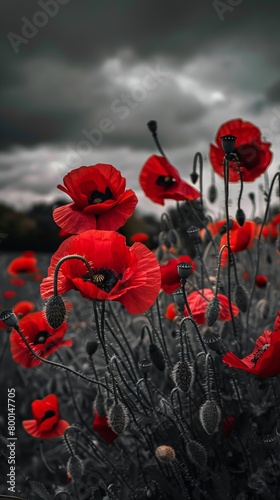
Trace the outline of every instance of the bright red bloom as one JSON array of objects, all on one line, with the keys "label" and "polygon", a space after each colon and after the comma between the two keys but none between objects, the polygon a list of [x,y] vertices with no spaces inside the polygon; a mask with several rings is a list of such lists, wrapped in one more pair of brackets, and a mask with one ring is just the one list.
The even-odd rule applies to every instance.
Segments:
[{"label": "bright red bloom", "polygon": [[48,277],[44,279],[41,285],[41,294],[43,298],[49,298],[53,293],[53,277],[56,264],[62,257],[72,254],[84,256],[90,264],[94,277],[94,283],[92,283],[86,266],[81,260],[75,259],[68,260],[61,265],[58,277],[58,291],[61,295],[72,289],[79,291],[84,298],[89,299],[120,301],[131,314],[141,314],[152,306],[156,299],[161,285],[160,269],[156,258],[151,251],[142,244],[137,242],[131,247],[126,246],[125,236],[112,231],[100,231],[90,230],[77,236],[73,236],[64,241],[52,258],[48,273]]},{"label": "bright red bloom", "polygon": [[2,292],[2,295],[4,299],[10,299],[14,298],[17,294],[17,292],[13,290],[7,290]]},{"label": "bright red bloom", "polygon": [[266,287],[266,286],[268,282],[268,280],[266,276],[262,275],[257,275],[255,281],[255,283],[257,287],[262,288]]},{"label": "bright red bloom", "polygon": [[180,279],[177,268],[177,265],[182,262],[186,262],[193,265],[191,273],[196,269],[196,262],[192,261],[190,257],[185,255],[183,255],[175,259],[171,259],[165,264],[160,266],[161,276],[161,286],[163,290],[167,293],[172,293],[181,286]]},{"label": "bright red bloom", "polygon": [[25,281],[24,279],[20,278],[13,278],[9,280],[12,285],[19,286],[24,286],[26,282]]},{"label": "bright red bloom", "polygon": [[38,260],[34,257],[29,257],[21,256],[12,260],[8,266],[7,271],[9,275],[14,276],[19,276],[32,275],[38,271],[38,268],[36,267],[37,261]]},{"label": "bright red bloom", "polygon": [[175,303],[172,303],[167,306],[164,317],[172,321],[178,316],[178,311],[177,307]]},{"label": "bright red bloom", "polygon": [[179,201],[190,200],[194,200],[201,197],[201,193],[186,182],[182,180],[178,171],[168,162],[166,158],[156,155],[152,155],[146,162],[142,168],[139,178],[139,182],[146,196],[156,203],[164,205],[164,199],[170,199]]},{"label": "bright red bloom", "polygon": [[110,427],[108,423],[108,419],[106,415],[104,416],[99,415],[97,411],[95,409],[94,411],[94,421],[92,426],[94,431],[95,431],[109,444],[111,444],[118,436]]},{"label": "bright red bloom", "polygon": [[130,236],[130,238],[131,242],[135,243],[136,242],[144,243],[145,242],[149,239],[149,235],[145,233],[136,233]]},{"label": "bright red bloom", "polygon": [[261,377],[270,377],[278,375],[280,372],[280,365],[279,361],[280,357],[280,331],[269,332],[269,330],[265,330],[262,334],[256,341],[255,346],[252,353],[241,359],[231,352],[227,352],[222,359],[223,362],[231,367],[241,369]]},{"label": "bright red bloom", "polygon": [[[222,177],[224,177],[223,161],[225,154],[222,147],[221,137],[228,135],[237,136],[234,153],[237,153],[240,163],[240,169],[242,173],[243,182],[251,182],[264,173],[271,161],[273,156],[270,150],[271,143],[262,141],[261,132],[253,123],[246,122],[241,119],[233,119],[223,124],[219,129],[215,137],[216,145],[210,144],[210,160],[215,172]],[[240,177],[237,166],[235,162],[230,161],[229,176],[229,182],[236,182],[240,181]]]},{"label": "bright red bloom", "polygon": [[[35,350],[37,354],[44,358],[48,358],[51,354],[61,347],[72,345],[72,340],[63,340],[63,338],[68,326],[65,322],[57,329],[51,328],[48,323],[43,312],[35,312],[25,315],[19,322],[19,326],[30,345]],[[42,362],[34,357],[28,349],[17,331],[13,329],[10,336],[10,345],[13,359],[22,366],[28,368],[34,367],[40,365]]]},{"label": "bright red bloom", "polygon": [[58,400],[56,395],[50,394],[43,399],[33,401],[31,405],[33,416],[35,420],[26,420],[22,422],[23,426],[27,433],[34,437],[44,439],[48,439],[63,436],[64,432],[71,425],[66,421],[60,419]]},{"label": "bright red bloom", "polygon": [[[210,300],[214,297],[214,292],[210,289],[205,289],[190,293],[187,298],[193,316],[195,320],[198,325],[206,324],[205,313]],[[217,297],[220,305],[220,312],[218,320],[225,321],[230,321],[231,319],[229,303],[228,299],[225,295],[217,293]],[[234,316],[237,316],[240,310],[232,303],[232,311]],[[189,316],[187,309],[184,309],[184,316]]]},{"label": "bright red bloom", "polygon": [[[256,234],[256,226],[255,222],[251,221],[246,221],[243,226],[239,226],[239,224],[233,219],[231,229],[229,230],[230,244],[231,249],[233,253],[237,253],[246,249],[250,249],[253,245]],[[221,262],[222,267],[226,265],[228,258],[228,250],[226,247],[222,253]],[[226,233],[222,235],[220,242],[220,249],[225,245],[227,245],[227,235]]]},{"label": "bright red bloom", "polygon": [[66,175],[63,179],[65,186],[60,185],[56,186],[71,197],[74,203],[69,204],[56,208],[53,213],[53,217],[58,226],[71,234],[78,234],[91,229],[112,230],[116,230],[121,227],[132,214],[138,201],[134,191],[125,189],[126,181],[121,175],[120,171],[111,165],[103,164],[97,164],[93,166],[83,166],[73,170]]},{"label": "bright red bloom", "polygon": [[35,310],[36,307],[34,303],[30,301],[25,300],[17,302],[13,307],[13,310],[17,317],[18,316],[20,315],[22,317],[31,312]]}]

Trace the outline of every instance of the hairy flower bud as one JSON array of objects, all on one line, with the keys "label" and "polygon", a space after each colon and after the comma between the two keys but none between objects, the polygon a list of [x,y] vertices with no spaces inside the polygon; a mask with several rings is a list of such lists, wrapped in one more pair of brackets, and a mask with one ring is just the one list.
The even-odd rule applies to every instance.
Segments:
[{"label": "hairy flower bud", "polygon": [[60,327],[63,323],[65,321],[66,315],[66,308],[65,303],[63,299],[60,295],[53,295],[47,300],[46,304],[45,311],[47,321],[51,328],[56,329]]},{"label": "hairy flower bud", "polygon": [[125,429],[127,427],[128,421],[127,409],[125,407],[122,403],[113,403],[109,410],[108,415],[108,423],[113,431],[117,434],[121,434]]},{"label": "hairy flower bud", "polygon": [[199,417],[201,424],[203,428],[207,434],[212,435],[216,431],[221,420],[221,411],[215,401],[211,400],[207,400],[200,408],[199,413]]},{"label": "hairy flower bud", "polygon": [[207,452],[203,445],[202,445],[198,442],[192,439],[190,439],[187,444],[186,450],[189,460],[195,465],[199,467],[203,470],[206,468],[207,464]]},{"label": "hairy flower bud", "polygon": [[68,461],[67,466],[67,471],[70,475],[70,476],[74,481],[78,481],[81,477],[83,472],[83,464],[79,457],[76,455],[71,455]]},{"label": "hairy flower bud", "polygon": [[246,290],[243,285],[237,284],[234,291],[234,300],[236,305],[241,311],[245,313],[247,311],[248,305],[248,296]]},{"label": "hairy flower bud", "polygon": [[207,324],[211,327],[218,319],[220,312],[220,304],[218,298],[215,296],[214,296],[209,303],[207,307],[205,315]]},{"label": "hairy flower bud", "polygon": [[172,377],[177,388],[178,387],[183,393],[188,393],[192,385],[193,381],[193,372],[192,368],[190,368],[189,364],[184,361],[180,361],[175,364],[175,365],[172,371]]}]

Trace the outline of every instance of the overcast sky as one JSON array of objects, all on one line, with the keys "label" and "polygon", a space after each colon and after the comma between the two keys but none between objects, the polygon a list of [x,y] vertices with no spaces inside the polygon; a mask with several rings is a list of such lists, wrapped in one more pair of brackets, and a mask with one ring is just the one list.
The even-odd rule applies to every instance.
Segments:
[{"label": "overcast sky", "polygon": [[[204,157],[204,186],[209,187],[210,169],[208,160],[209,144],[213,142],[217,130],[223,122],[237,117],[254,122],[272,145],[274,159],[268,171],[270,180],[280,166],[280,41],[279,30],[280,0],[183,0],[27,0],[6,0],[1,3],[1,66],[0,200],[23,209],[36,201],[51,201],[61,196],[56,186],[71,168],[99,163],[112,163],[127,179],[127,186],[135,190],[138,197],[140,210],[162,213],[165,209],[146,200],[138,184],[138,175],[143,164],[156,150],[146,126],[147,120],[156,119],[159,124],[159,137],[168,157],[188,182],[194,154],[200,150]],[[244,202],[247,207],[248,191],[260,192],[261,178],[244,189]],[[236,186],[231,186],[231,195],[234,211],[236,206]],[[217,207],[223,203],[222,180],[216,179],[221,189]]]}]

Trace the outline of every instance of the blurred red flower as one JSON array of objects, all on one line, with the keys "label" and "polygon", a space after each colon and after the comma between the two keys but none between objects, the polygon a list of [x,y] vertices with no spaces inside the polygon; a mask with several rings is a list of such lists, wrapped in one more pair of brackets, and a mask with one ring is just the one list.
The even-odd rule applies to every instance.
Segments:
[{"label": "blurred red flower", "polygon": [[266,287],[266,286],[268,282],[268,280],[266,276],[262,275],[257,275],[255,281],[255,283],[257,287],[262,288]]},{"label": "blurred red flower", "polygon": [[[202,290],[196,291],[189,294],[187,298],[193,316],[198,325],[201,325],[206,323],[205,313],[210,300],[214,297],[214,292],[210,289],[204,289]],[[219,315],[218,320],[225,321],[230,321],[231,319],[229,303],[229,299],[225,295],[218,293],[217,296],[220,306],[220,311]],[[240,310],[232,303],[232,311],[234,316],[237,316]],[[188,312],[185,308],[184,315],[189,316]]]},{"label": "blurred red flower", "polygon": [[[26,315],[19,322],[19,326],[30,345],[35,350],[37,354],[44,358],[48,358],[51,354],[61,347],[72,345],[72,340],[62,340],[67,329],[67,324],[65,321],[57,330],[50,327],[43,312],[34,312]],[[40,365],[42,362],[34,357],[27,347],[17,331],[13,329],[10,336],[10,343],[12,356],[14,360],[23,367],[30,368]]]},{"label": "blurred red flower", "polygon": [[35,273],[39,270],[36,266],[38,260],[34,257],[29,257],[21,256],[12,260],[9,264],[7,268],[7,271],[9,275],[14,276],[19,276],[23,275],[23,276],[36,274]]},{"label": "blurred red flower", "polygon": [[269,330],[265,330],[262,334],[256,341],[253,351],[248,355],[242,359],[239,358],[231,352],[227,352],[221,360],[230,367],[241,369],[261,377],[270,377],[278,375],[280,372],[280,365],[279,361],[280,357],[280,331],[269,332]]},{"label": "blurred red flower", "polygon": [[[224,177],[223,161],[225,154],[222,146],[221,137],[228,135],[232,135],[236,137],[236,141],[234,153],[236,153],[240,162],[240,169],[242,173],[243,182],[251,182],[264,173],[271,161],[273,156],[270,150],[271,143],[262,141],[260,129],[250,122],[246,122],[241,119],[233,119],[223,124],[219,129],[215,137],[216,145],[210,144],[210,160],[215,172],[222,177]],[[229,171],[229,182],[240,182],[240,177],[236,163],[231,161]]]},{"label": "blurred red flower", "polygon": [[171,259],[165,264],[160,266],[161,276],[161,286],[163,290],[167,293],[172,293],[181,286],[180,279],[177,268],[177,265],[182,262],[186,262],[193,265],[191,273],[196,269],[196,264],[190,257],[186,255],[182,255],[176,259]]},{"label": "blurred red flower", "polygon": [[17,292],[13,290],[7,290],[2,292],[2,295],[4,299],[10,299],[14,298],[17,294]]},{"label": "blurred red flower", "polygon": [[110,427],[108,423],[108,419],[106,415],[104,416],[99,415],[97,411],[95,409],[94,412],[94,419],[93,424],[92,426],[94,431],[95,431],[109,444],[111,444],[118,436]]},{"label": "blurred red flower", "polygon": [[181,179],[179,172],[169,163],[165,157],[153,155],[146,162],[142,168],[139,178],[139,182],[146,196],[156,203],[164,205],[164,199],[170,199],[179,201],[190,200],[194,200],[201,197],[201,193],[194,188],[189,184]]},{"label": "blurred red flower", "polygon": [[[233,253],[237,253],[246,249],[250,249],[253,245],[257,230],[255,222],[251,221],[246,221],[243,226],[239,226],[236,220],[233,219],[231,229],[229,230],[230,246]],[[223,267],[227,264],[228,258],[228,250],[229,249],[225,248],[222,254],[221,261],[221,266]],[[222,235],[220,242],[220,249],[225,245],[227,245],[227,235],[226,233]]]},{"label": "blurred red flower", "polygon": [[41,285],[41,294],[43,298],[49,298],[53,293],[53,277],[56,264],[62,257],[72,254],[84,256],[90,264],[94,275],[94,283],[92,283],[86,266],[81,260],[75,259],[68,260],[61,265],[58,276],[58,293],[63,294],[71,289],[78,290],[84,298],[89,299],[120,301],[131,314],[140,314],[150,308],[156,300],[161,284],[160,269],[156,258],[151,251],[142,244],[137,242],[130,247],[126,246],[125,236],[112,231],[98,231],[92,230],[69,238],[62,243],[57,251],[53,256],[48,271],[48,277],[44,279]]},{"label": "blurred red flower", "polygon": [[13,310],[16,315],[17,316],[21,315],[21,317],[22,317],[31,312],[35,310],[36,307],[34,303],[30,301],[25,300],[17,302],[13,307]]},{"label": "blurred red flower", "polygon": [[11,284],[17,286],[24,286],[26,283],[24,279],[20,278],[11,278],[10,281]]},{"label": "blurred red flower", "polygon": [[130,241],[134,243],[137,242],[144,243],[149,239],[149,235],[145,233],[136,233],[130,236]]},{"label": "blurred red flower", "polygon": [[63,436],[65,430],[71,425],[66,421],[60,419],[58,400],[56,395],[50,394],[43,399],[33,401],[31,405],[34,420],[26,420],[22,422],[22,424],[27,433],[36,438],[47,439]]},{"label": "blurred red flower", "polygon": [[126,180],[121,175],[120,171],[111,165],[105,164],[97,164],[93,166],[82,166],[69,172],[64,178],[64,186],[58,185],[57,187],[71,197],[74,203],[72,203],[56,208],[53,213],[53,217],[58,226],[70,234],[79,234],[90,229],[113,230],[120,228],[133,213],[138,200],[133,190],[125,190]]}]

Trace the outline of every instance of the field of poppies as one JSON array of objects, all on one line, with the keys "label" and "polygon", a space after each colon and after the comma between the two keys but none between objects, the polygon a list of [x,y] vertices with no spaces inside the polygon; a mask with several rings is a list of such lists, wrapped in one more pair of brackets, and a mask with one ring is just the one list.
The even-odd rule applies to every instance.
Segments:
[{"label": "field of poppies", "polygon": [[[54,208],[53,217],[63,236],[62,243],[52,256],[29,251],[1,256],[0,360],[1,396],[0,429],[0,498],[32,500],[80,500],[209,499],[213,500],[280,499],[280,449],[280,297],[279,276],[280,242],[279,236],[280,208],[271,203],[272,196],[280,191],[280,172],[276,172],[264,194],[264,217],[255,217],[255,195],[251,193],[252,212],[249,219],[243,208],[243,184],[253,182],[268,170],[273,158],[273,145],[261,139],[261,131],[252,123],[235,118],[221,126],[209,151],[213,182],[202,196],[196,185],[201,178],[202,155],[196,152],[190,183],[183,179],[163,150],[155,121],[149,121],[148,127],[158,150],[139,170],[139,183],[147,198],[160,205],[172,199],[175,205],[167,212],[163,211],[157,236],[137,232],[128,238],[118,232],[133,214],[138,200],[133,190],[126,188],[126,180],[114,166],[106,164],[79,167],[69,172],[58,187],[71,198],[71,203]],[[207,212],[204,201],[214,203],[218,195],[214,173],[224,180],[223,218],[213,219]],[[235,217],[229,216],[229,193],[231,182],[239,186],[239,193]]]}]

